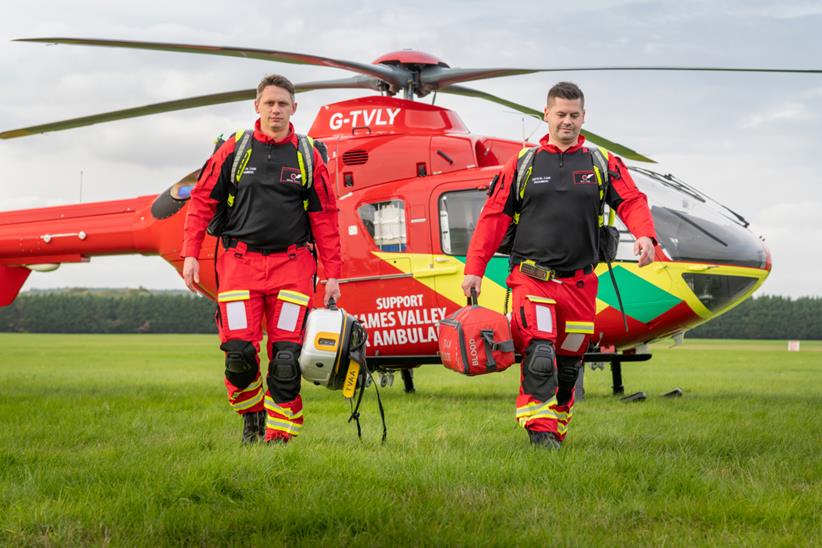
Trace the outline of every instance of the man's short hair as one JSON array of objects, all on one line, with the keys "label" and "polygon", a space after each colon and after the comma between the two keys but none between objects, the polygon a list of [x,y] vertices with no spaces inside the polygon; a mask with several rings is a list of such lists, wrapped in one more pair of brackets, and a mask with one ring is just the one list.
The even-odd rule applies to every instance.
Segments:
[{"label": "man's short hair", "polygon": [[576,84],[569,82],[559,82],[550,89],[547,96],[547,104],[550,105],[552,99],[557,97],[570,100],[580,99],[582,107],[584,108],[584,95],[581,89]]},{"label": "man's short hair", "polygon": [[295,90],[294,86],[290,80],[283,76],[278,74],[271,74],[263,78],[257,87],[256,98],[258,101],[264,89],[269,86],[274,86],[279,87],[288,91],[293,103],[295,100]]}]

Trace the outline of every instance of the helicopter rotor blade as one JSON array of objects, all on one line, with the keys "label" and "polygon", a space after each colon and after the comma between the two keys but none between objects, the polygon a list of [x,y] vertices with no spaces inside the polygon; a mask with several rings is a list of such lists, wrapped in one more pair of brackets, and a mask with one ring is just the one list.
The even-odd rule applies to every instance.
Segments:
[{"label": "helicopter rotor blade", "polygon": [[[95,124],[161,113],[246,100],[253,100],[256,96],[256,89],[247,89],[200,96],[158,103],[137,107],[64,120],[55,122],[0,132],[0,139],[10,139],[49,132],[58,131],[87,126]],[[358,76],[350,78],[295,84],[296,93],[324,89],[343,89],[354,88],[379,89],[379,79]]]},{"label": "helicopter rotor blade", "polygon": [[[483,99],[511,108],[541,121],[543,120],[543,113],[537,110],[505,99],[482,91],[462,86],[452,85],[438,90],[438,93],[446,93],[450,94]],[[656,163],[655,161],[625,146],[605,138],[587,130],[582,130],[582,134],[590,141],[607,149],[621,156],[626,159],[649,163]]]},{"label": "helicopter rotor blade", "polygon": [[396,66],[367,64],[295,52],[249,48],[169,43],[97,39],[55,37],[29,38],[18,39],[14,41],[42,43],[109,47],[213,55],[272,61],[295,64],[309,64],[352,71],[384,81],[390,85],[395,92],[403,87],[408,82],[410,74],[407,69]]},{"label": "helicopter rotor blade", "polygon": [[531,74],[539,72],[569,72],[592,71],[677,71],[775,73],[818,74],[822,73],[822,69],[789,69],[722,67],[685,67],[661,66],[572,67],[558,68],[537,68],[533,69],[519,68],[485,68],[467,69],[433,66],[424,68],[420,75],[420,82],[425,90],[430,91],[463,82],[485,79],[519,75]]}]

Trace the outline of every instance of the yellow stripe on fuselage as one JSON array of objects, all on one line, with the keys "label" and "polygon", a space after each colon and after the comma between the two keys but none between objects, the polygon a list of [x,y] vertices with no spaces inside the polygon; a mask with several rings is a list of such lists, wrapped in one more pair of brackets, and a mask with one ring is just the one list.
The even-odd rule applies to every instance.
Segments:
[{"label": "yellow stripe on fuselage", "polygon": [[[374,252],[376,256],[404,273],[411,273],[417,281],[462,307],[467,300],[461,288],[464,275],[464,263],[455,257],[444,255]],[[506,288],[497,284],[486,276],[483,280],[480,302],[484,306],[501,311],[505,296]]]}]

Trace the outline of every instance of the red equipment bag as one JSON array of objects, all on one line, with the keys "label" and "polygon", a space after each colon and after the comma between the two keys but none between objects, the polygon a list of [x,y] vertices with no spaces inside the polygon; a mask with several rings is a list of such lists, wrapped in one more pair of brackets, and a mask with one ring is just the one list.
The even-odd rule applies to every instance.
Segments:
[{"label": "red equipment bag", "polygon": [[504,315],[489,309],[478,306],[476,294],[472,292],[472,297],[468,299],[468,305],[460,309],[450,316],[440,321],[439,330],[439,350],[442,363],[448,368],[465,375],[472,376],[502,371],[511,366],[515,360],[514,345],[508,321]]}]

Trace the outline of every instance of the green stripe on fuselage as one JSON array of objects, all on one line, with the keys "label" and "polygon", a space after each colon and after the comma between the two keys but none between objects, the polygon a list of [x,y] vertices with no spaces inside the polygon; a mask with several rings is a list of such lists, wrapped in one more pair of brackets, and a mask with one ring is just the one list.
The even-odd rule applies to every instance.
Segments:
[{"label": "green stripe on fuselage", "polygon": [[[506,257],[492,257],[486,268],[485,277],[502,287],[506,287],[506,281],[509,271],[509,259]],[[464,264],[466,261],[466,256],[453,256]]]},{"label": "green stripe on fuselage", "polygon": [[[661,315],[680,303],[681,299],[644,280],[620,266],[614,266],[613,271],[624,305],[626,314],[642,322],[646,323]],[[619,303],[611,279],[606,270],[599,278],[598,298],[612,307],[619,310]]]},{"label": "green stripe on fuselage", "polygon": [[[646,281],[616,264],[613,270],[623,301],[626,314],[639,321],[646,323],[661,315],[680,303],[681,299]],[[484,276],[502,287],[506,287],[506,281],[509,271],[509,261],[507,257],[493,257],[489,262]],[[615,309],[619,310],[619,305],[611,279],[606,270],[599,278],[598,298]],[[466,256],[455,256],[455,258],[465,263]]]}]

